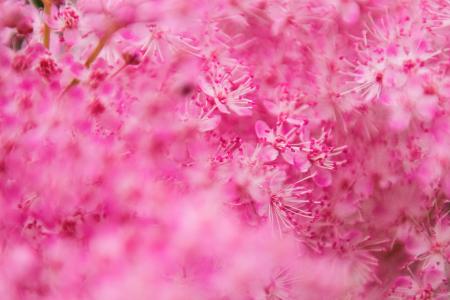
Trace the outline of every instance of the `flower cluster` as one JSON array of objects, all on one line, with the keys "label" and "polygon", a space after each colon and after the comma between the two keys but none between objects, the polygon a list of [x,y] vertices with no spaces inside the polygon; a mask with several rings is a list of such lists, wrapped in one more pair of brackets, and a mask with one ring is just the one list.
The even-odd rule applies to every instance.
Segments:
[{"label": "flower cluster", "polygon": [[159,0],[0,0],[0,298],[7,300],[58,299],[98,300],[131,299],[215,299],[228,300],[365,299],[442,300],[450,298],[450,32],[450,0]]}]

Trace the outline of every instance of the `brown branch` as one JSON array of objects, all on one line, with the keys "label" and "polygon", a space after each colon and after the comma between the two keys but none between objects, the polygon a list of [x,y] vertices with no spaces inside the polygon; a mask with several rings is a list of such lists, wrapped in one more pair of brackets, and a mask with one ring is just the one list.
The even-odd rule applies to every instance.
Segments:
[{"label": "brown branch", "polygon": [[[49,49],[50,45],[50,35],[51,31],[50,28],[47,23],[47,20],[44,20],[44,32],[43,43],[45,47],[45,48]],[[46,17],[46,18],[50,18],[51,14],[51,12],[52,0],[43,0],[44,8],[44,13]]]},{"label": "brown branch", "polygon": [[[85,68],[89,68],[99,55],[114,33],[119,29],[120,29],[120,26],[114,25],[113,25],[98,42],[96,46],[86,60],[84,64]],[[80,80],[76,78],[75,77],[63,91],[59,98],[60,98],[66,94],[71,88],[79,84]]]}]

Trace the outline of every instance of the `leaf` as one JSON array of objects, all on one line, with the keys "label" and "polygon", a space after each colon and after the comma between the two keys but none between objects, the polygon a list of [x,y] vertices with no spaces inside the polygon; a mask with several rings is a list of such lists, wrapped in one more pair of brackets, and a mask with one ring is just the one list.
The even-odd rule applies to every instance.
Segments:
[{"label": "leaf", "polygon": [[44,7],[44,4],[42,0],[30,0],[31,4],[33,4],[36,8],[41,9],[45,8]]},{"label": "leaf", "polygon": [[15,34],[11,37],[10,42],[10,48],[14,50],[15,51],[19,51],[23,47],[25,39],[22,35],[16,34]]}]

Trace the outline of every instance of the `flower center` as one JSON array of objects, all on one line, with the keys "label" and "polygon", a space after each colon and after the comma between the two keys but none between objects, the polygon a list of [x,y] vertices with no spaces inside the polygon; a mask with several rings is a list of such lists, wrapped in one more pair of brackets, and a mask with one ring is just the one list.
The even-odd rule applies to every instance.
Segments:
[{"label": "flower center", "polygon": [[279,150],[284,150],[286,148],[287,144],[287,142],[285,138],[281,136],[277,136],[275,139],[274,143],[274,147],[278,149]]}]

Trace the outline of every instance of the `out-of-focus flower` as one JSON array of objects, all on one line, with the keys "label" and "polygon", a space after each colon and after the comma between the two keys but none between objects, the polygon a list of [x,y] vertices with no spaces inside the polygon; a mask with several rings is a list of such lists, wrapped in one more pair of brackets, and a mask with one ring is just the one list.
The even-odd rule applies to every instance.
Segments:
[{"label": "out-of-focus flower", "polygon": [[450,173],[450,71],[449,0],[229,0],[98,0],[0,0],[0,298],[8,300],[220,299],[225,300],[370,299],[422,300],[449,299],[450,224],[449,219]]}]

